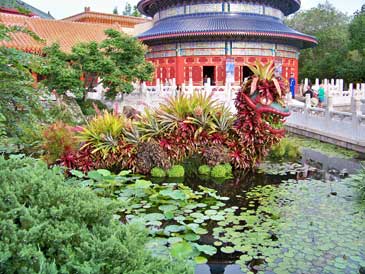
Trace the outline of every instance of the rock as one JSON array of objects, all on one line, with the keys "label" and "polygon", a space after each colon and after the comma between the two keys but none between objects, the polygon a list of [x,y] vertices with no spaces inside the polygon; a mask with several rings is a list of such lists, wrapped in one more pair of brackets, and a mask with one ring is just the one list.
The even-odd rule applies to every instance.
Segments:
[{"label": "rock", "polygon": [[130,119],[135,120],[139,119],[140,111],[139,111],[136,109],[132,107],[128,106],[124,106],[123,109],[123,113],[126,117]]},{"label": "rock", "polygon": [[236,265],[227,265],[225,269],[224,274],[243,274],[239,265],[235,264]]},{"label": "rock", "polygon": [[211,274],[210,267],[206,264],[200,264],[196,266],[195,271],[196,274]]},{"label": "rock", "polygon": [[365,274],[365,267],[361,266],[359,269],[359,274]]}]

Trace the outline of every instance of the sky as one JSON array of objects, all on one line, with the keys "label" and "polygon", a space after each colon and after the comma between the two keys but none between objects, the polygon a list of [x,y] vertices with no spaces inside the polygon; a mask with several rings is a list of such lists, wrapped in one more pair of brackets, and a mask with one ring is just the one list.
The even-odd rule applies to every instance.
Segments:
[{"label": "sky", "polygon": [[[92,11],[97,11],[101,12],[112,13],[114,7],[117,7],[120,14],[124,9],[126,2],[129,2],[133,5],[137,4],[139,0],[69,0],[25,0],[25,2],[41,10],[46,12],[50,11],[53,16],[57,19],[61,19],[69,16],[74,15],[83,11],[85,6],[90,6]],[[347,13],[351,15],[357,10],[364,4],[365,4],[365,0],[329,0],[337,9],[343,12]],[[302,0],[302,9],[309,9],[316,6],[320,3],[324,3],[326,0]]]}]

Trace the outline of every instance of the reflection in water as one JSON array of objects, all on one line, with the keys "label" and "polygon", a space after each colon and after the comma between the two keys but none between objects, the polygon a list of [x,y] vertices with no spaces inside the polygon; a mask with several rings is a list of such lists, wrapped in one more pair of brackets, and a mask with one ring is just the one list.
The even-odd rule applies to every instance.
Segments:
[{"label": "reflection in water", "polygon": [[[258,186],[274,185],[278,186],[284,181],[304,180],[302,183],[279,187],[280,189],[287,188],[290,198],[294,202],[287,206],[273,205],[281,209],[285,216],[280,220],[287,223],[288,228],[282,230],[278,240],[285,248],[279,257],[265,269],[259,267],[251,270],[255,272],[260,269],[265,273],[356,273],[365,260],[364,247],[365,232],[364,215],[359,212],[354,201],[352,190],[342,184],[340,179],[354,173],[362,167],[358,161],[346,159],[333,158],[305,148],[303,152],[302,165],[293,165],[287,164],[267,165],[264,169],[266,173],[250,173],[236,174],[235,178],[224,182],[214,181],[207,178],[200,178],[195,174],[189,174],[185,179],[184,183],[196,189],[201,185],[215,189],[219,195],[230,197],[227,207],[235,206],[248,209],[250,201],[245,198],[246,194]],[[201,265],[197,267],[196,274],[239,274],[243,273],[238,265],[233,264],[237,259],[237,254],[226,254],[219,252],[209,260],[209,265]],[[203,243],[211,244],[215,240],[211,234],[202,239]]]}]

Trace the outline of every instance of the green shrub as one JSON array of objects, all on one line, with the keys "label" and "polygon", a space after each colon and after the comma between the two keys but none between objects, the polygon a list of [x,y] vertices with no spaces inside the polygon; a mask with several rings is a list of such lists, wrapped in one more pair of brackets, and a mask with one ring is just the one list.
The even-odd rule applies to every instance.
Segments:
[{"label": "green shrub", "polygon": [[301,155],[299,148],[300,147],[291,140],[287,138],[284,138],[277,144],[273,146],[269,154],[269,159],[275,160],[278,161],[296,161]]},{"label": "green shrub", "polygon": [[98,197],[93,191],[86,188],[81,188],[65,183],[64,177],[55,170],[49,170],[45,163],[30,158],[6,160],[0,156],[0,273],[126,273],[130,274],[155,273],[193,273],[189,266],[151,255],[144,247],[147,239],[146,232],[136,225],[124,225],[113,218],[113,214],[123,206],[120,202]]},{"label": "green shrub", "polygon": [[198,168],[198,172],[200,175],[204,175],[209,176],[211,171],[211,168],[207,165],[202,165]]},{"label": "green shrub", "polygon": [[227,177],[227,171],[225,166],[223,165],[217,165],[213,167],[211,171],[211,176],[214,178],[223,178]]},{"label": "green shrub", "polygon": [[45,153],[43,157],[48,164],[52,164],[59,160],[61,156],[68,152],[71,152],[77,149],[77,141],[75,135],[70,126],[69,126],[61,121],[57,121],[44,129],[43,134],[43,138],[42,147]]},{"label": "green shrub", "polygon": [[96,113],[94,105],[95,105],[97,109],[101,111],[107,109],[105,105],[101,102],[96,100],[87,99],[86,101],[81,98],[76,100],[78,101],[77,102],[80,107],[82,111],[85,116],[94,116],[98,113]]},{"label": "green shrub", "polygon": [[162,178],[166,177],[166,173],[163,169],[158,167],[153,167],[155,168],[152,168],[151,172],[151,176],[154,177],[158,178]]},{"label": "green shrub", "polygon": [[185,173],[184,167],[180,165],[175,165],[173,166],[169,169],[167,173],[168,173],[168,177],[177,178],[179,178],[184,177]]},{"label": "green shrub", "polygon": [[226,170],[226,174],[227,176],[231,176],[232,174],[232,169],[233,171],[232,166],[230,163],[227,163],[222,166],[224,166]]},{"label": "green shrub", "polygon": [[211,176],[214,178],[228,178],[232,176],[232,167],[230,163],[225,163],[227,164],[222,164],[214,166],[211,170]]}]

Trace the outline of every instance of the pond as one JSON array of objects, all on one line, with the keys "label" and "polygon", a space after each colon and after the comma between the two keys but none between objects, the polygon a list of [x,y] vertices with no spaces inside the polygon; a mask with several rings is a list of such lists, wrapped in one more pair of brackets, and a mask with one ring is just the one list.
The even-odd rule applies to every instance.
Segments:
[{"label": "pond", "polygon": [[[300,163],[280,163],[264,162],[255,173],[236,173],[234,178],[223,181],[197,175],[197,163],[193,159],[185,165],[186,176],[182,179],[170,179],[153,178],[149,181],[128,171],[123,171],[116,176],[106,169],[88,172],[88,179],[82,181],[83,185],[91,187],[101,195],[116,198],[124,203],[116,217],[123,223],[141,223],[146,227],[152,237],[146,245],[156,256],[172,256],[176,258],[197,263],[196,274],[227,274],[260,273],[272,274],[299,273],[365,273],[365,208],[359,202],[355,189],[351,188],[343,179],[361,168],[360,162],[349,158],[334,158],[313,150],[305,149]],[[74,175],[84,177],[82,173],[77,171]]]},{"label": "pond", "polygon": [[361,167],[359,162],[351,159],[333,158],[315,151],[305,150],[303,153],[302,164],[276,164],[268,163],[264,164],[261,173],[249,174],[221,183],[205,179],[199,179],[194,175],[186,178],[184,184],[188,185],[195,189],[200,185],[215,189],[219,195],[231,198],[226,203],[226,207],[236,209],[234,213],[226,215],[224,221],[218,223],[219,227],[210,228],[212,233],[208,236],[201,237],[200,242],[217,246],[218,251],[214,256],[210,257],[208,263],[196,266],[196,274],[280,273],[365,273],[365,223],[365,214],[364,207],[359,204],[356,198],[355,190],[343,183],[341,179],[350,173],[354,173]]}]

